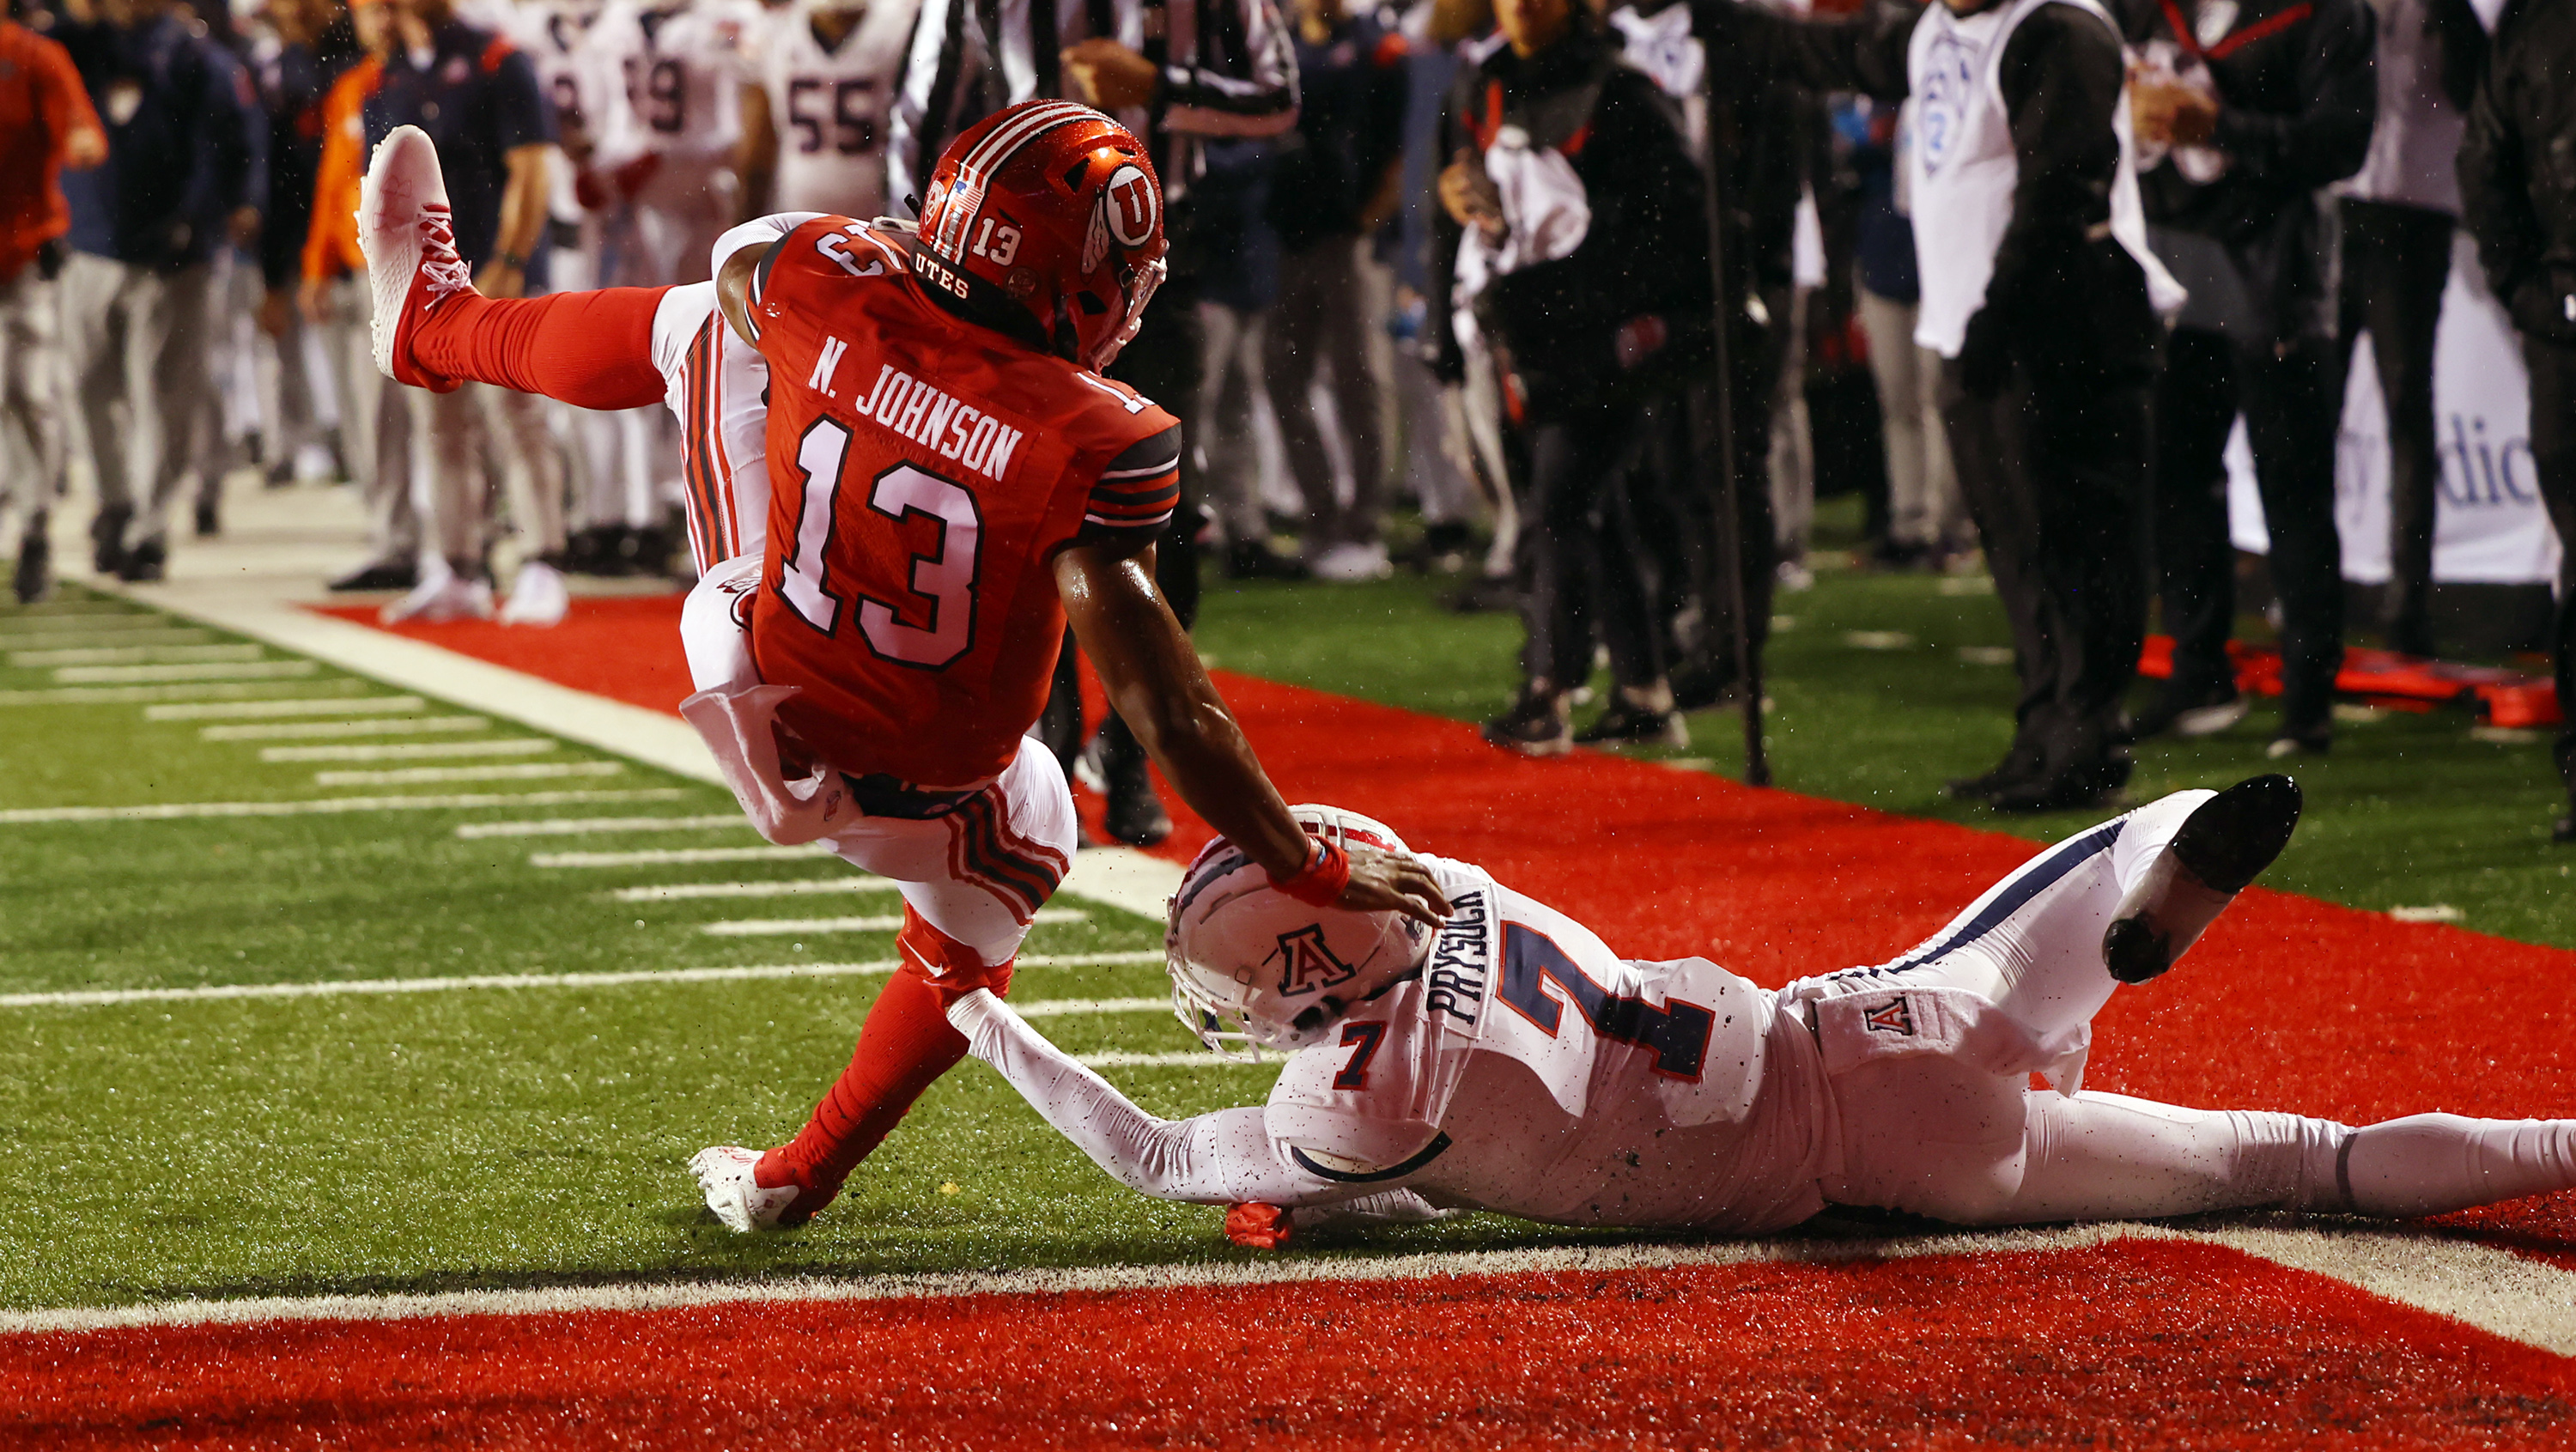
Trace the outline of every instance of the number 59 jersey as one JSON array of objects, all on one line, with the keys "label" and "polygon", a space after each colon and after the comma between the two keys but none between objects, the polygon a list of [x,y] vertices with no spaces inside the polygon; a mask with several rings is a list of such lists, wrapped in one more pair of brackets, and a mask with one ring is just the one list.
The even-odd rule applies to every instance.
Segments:
[{"label": "number 59 jersey", "polygon": [[1129,389],[959,318],[927,296],[906,237],[839,216],[809,221],[775,244],[757,270],[749,308],[770,378],[767,448],[772,487],[767,557],[751,618],[753,659],[764,682],[800,687],[779,716],[834,767],[854,775],[887,775],[920,788],[963,788],[999,775],[1044,707],[1066,622],[1051,568],[1055,554],[1080,540],[1143,542],[1165,528],[1177,503],[1181,428],[1169,414]]}]

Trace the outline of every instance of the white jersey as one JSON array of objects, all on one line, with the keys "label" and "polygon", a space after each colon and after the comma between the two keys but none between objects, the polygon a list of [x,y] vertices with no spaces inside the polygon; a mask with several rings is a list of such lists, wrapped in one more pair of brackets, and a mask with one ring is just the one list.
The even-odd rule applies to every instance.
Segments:
[{"label": "white jersey", "polygon": [[1778,1011],[1779,996],[1700,958],[1661,963],[1620,960],[1591,930],[1464,863],[1424,856],[1457,913],[1434,939],[1424,971],[1349,1014],[1335,1043],[1302,1050],[1287,1063],[1266,1109],[1267,1131],[1299,1168],[1329,1181],[1399,1181],[1436,1204],[1480,1208],[1553,1223],[1691,1227],[1747,1233],[1792,1226],[1819,1211],[1832,1123],[1822,1058],[1803,1018]]},{"label": "white jersey", "polygon": [[[579,224],[586,218],[577,196],[574,160],[586,160],[599,138],[599,128],[610,111],[609,90],[615,82],[613,66],[603,59],[594,26],[602,12],[597,4],[560,3],[556,0],[527,0],[511,9],[506,36],[529,57],[555,116],[560,146],[568,161],[553,167],[549,213],[557,221]],[[592,250],[593,239],[586,239],[584,251]]]},{"label": "white jersey", "polygon": [[[1913,138],[1906,160],[1922,291],[1915,342],[1949,359],[1959,356],[1970,318],[1984,305],[1996,255],[2010,222],[2018,168],[2000,76],[2002,57],[2013,31],[2044,4],[2067,4],[2096,17],[2117,37],[2118,26],[2095,0],[2016,0],[1963,18],[1944,5],[1928,6],[1912,32],[1908,59],[1910,92],[1915,108]],[[2146,271],[2152,303],[2167,314],[2182,303],[2182,291],[2150,251],[2135,172],[2135,150],[2125,89],[2112,121],[2122,154],[2110,198],[2110,231]]]},{"label": "white jersey", "polygon": [[868,219],[888,212],[886,139],[891,107],[899,89],[921,0],[873,0],[836,46],[825,47],[804,7],[792,7],[774,16],[757,69],[778,141],[773,205],[780,211],[813,211]]},{"label": "white jersey", "polygon": [[[618,0],[605,10],[594,28],[601,52],[614,77],[609,96],[612,113],[600,136],[601,163],[612,168],[648,154],[660,157],[660,166],[637,195],[639,205],[731,213],[731,171],[741,136],[740,90],[747,76],[746,39],[761,24],[757,6],[730,0],[697,0],[665,6]],[[711,185],[729,194],[720,198],[708,195]]]}]

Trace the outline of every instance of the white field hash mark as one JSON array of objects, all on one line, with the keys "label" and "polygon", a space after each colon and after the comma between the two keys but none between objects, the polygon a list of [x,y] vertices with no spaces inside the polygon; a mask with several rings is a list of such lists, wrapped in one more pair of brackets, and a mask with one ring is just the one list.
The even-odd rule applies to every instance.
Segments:
[{"label": "white field hash mark", "polygon": [[341,761],[345,762],[544,754],[558,749],[558,742],[539,738],[496,738],[476,740],[415,743],[342,744],[263,747],[259,752],[260,760],[267,763]]},{"label": "white field hash mark", "polygon": [[[0,1008],[89,1007],[149,1003],[390,995],[504,989],[594,988],[644,985],[877,976],[893,973],[903,964],[900,958],[860,962],[714,967],[559,974],[509,974],[113,990],[74,990],[0,995]],[[1064,968],[1160,964],[1166,956],[1160,948],[1063,955],[1023,954],[1015,961],[1018,968]],[[1168,999],[1154,999],[1154,1006],[1168,1010]]]},{"label": "white field hash mark", "polygon": [[113,807],[65,807],[0,810],[0,826],[45,824],[287,816],[376,811],[441,810],[568,805],[578,803],[618,801],[672,800],[688,795],[682,788],[654,788],[619,790],[575,790],[527,792],[344,797],[261,802],[164,803]]},{"label": "white field hash mark", "polygon": [[55,680],[63,685],[164,683],[264,679],[311,676],[319,671],[319,663],[307,660],[257,660],[248,662],[217,664],[125,666],[77,666],[57,668],[53,673]]},{"label": "white field hash mark", "polygon": [[262,660],[264,648],[256,644],[210,644],[206,645],[152,645],[45,649],[9,652],[8,661],[12,668],[32,668],[145,664],[234,663]]},{"label": "white field hash mark", "polygon": [[315,784],[325,787],[399,785],[505,780],[528,780],[611,776],[624,772],[624,763],[612,762],[546,763],[460,767],[422,767],[367,771],[325,771],[315,773]]},{"label": "white field hash mark", "polygon": [[768,845],[727,848],[676,849],[657,851],[534,853],[529,860],[531,867],[550,869],[609,869],[641,866],[692,865],[804,859],[834,855],[826,842],[788,846]]},{"label": "white field hash mark", "polygon": [[425,710],[429,702],[417,695],[372,696],[342,695],[253,700],[152,705],[145,707],[145,720],[156,722],[236,718],[265,718],[322,715],[400,714]]},{"label": "white field hash mark", "polygon": [[0,641],[12,646],[32,646],[50,650],[109,647],[180,646],[215,644],[214,633],[204,628],[175,627],[167,629],[135,629],[94,632],[66,630],[36,634],[0,632]]},{"label": "white field hash mark", "polygon": [[212,742],[233,742],[267,740],[304,740],[339,737],[469,732],[488,729],[490,720],[481,716],[388,717],[329,721],[279,721],[207,726],[200,729],[200,739]]},{"label": "white field hash mark", "polygon": [[[817,919],[764,919],[721,921],[702,925],[701,932],[718,936],[776,936],[846,932],[892,932],[902,929],[906,920],[900,915],[865,916]],[[1045,908],[1033,915],[1032,922],[1039,925],[1087,922],[1089,914],[1079,909]]]},{"label": "white field hash mark", "polygon": [[678,884],[618,889],[610,895],[616,900],[629,903],[691,900],[757,898],[825,894],[897,891],[901,885],[887,878],[857,875],[827,878],[756,882]]},{"label": "white field hash mark", "polygon": [[751,823],[739,813],[718,815],[596,818],[563,818],[513,822],[462,824],[456,828],[456,836],[467,839],[602,834],[606,833],[695,831],[729,828],[749,830]]}]

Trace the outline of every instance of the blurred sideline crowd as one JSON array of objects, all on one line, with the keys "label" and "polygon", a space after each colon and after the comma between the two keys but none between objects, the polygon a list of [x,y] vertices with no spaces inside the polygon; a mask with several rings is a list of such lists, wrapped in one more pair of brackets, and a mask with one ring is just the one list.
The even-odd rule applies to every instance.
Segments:
[{"label": "blurred sideline crowd", "polygon": [[[20,601],[49,587],[48,521],[78,456],[95,479],[94,566],[142,582],[167,570],[174,517],[218,534],[227,473],[348,481],[368,503],[370,548],[332,588],[402,593],[387,619],[560,621],[570,574],[660,574],[684,563],[680,432],[667,409],[596,415],[478,384],[441,396],[381,380],[368,359],[369,292],[351,218],[369,148],[402,123],[438,141],[462,253],[488,295],[699,281],[725,227],[776,210],[905,216],[945,140],[1010,101],[1059,94],[1110,109],[1154,147],[1175,240],[1171,277],[1117,373],[1188,420],[1184,516],[1158,558],[1167,596],[1188,624],[1205,549],[1228,578],[1369,581],[1402,566],[1459,574],[1457,606],[1520,612],[1523,682],[1487,739],[1535,755],[1583,741],[1686,742],[1682,712],[1741,698],[1781,588],[1802,589],[1817,492],[1859,488],[1878,566],[1990,572],[2011,624],[2020,690],[2010,753],[1952,792],[2014,811],[2092,805],[2125,783],[2136,739],[2221,732],[2248,714],[2226,651],[2236,612],[2222,449],[2243,416],[2270,532],[2286,688],[2270,754],[2326,751],[2347,621],[2333,504],[2336,429],[2357,339],[2370,336],[2392,450],[2388,644],[2430,655],[2434,338],[2458,225],[2525,340],[2539,480],[2562,539],[2576,526],[2576,11],[2560,1],[2266,0],[1642,0],[1431,0],[1377,10],[1346,0],[802,0],[16,0],[0,44],[0,377]],[[1114,723],[1094,745],[1122,839],[1167,831],[1133,742]],[[2171,679],[2143,711],[2126,708],[2154,608],[2176,641]],[[1578,736],[1572,709],[1606,655],[1610,698]],[[2576,636],[2564,577],[2555,638],[2564,701]],[[1423,526],[1390,555],[1389,510],[1409,499]],[[2576,793],[2576,734],[2557,753]]]}]

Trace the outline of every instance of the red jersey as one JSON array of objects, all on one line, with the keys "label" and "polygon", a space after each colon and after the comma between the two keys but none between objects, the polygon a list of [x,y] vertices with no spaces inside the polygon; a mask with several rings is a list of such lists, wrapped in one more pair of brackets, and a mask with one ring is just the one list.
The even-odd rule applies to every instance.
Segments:
[{"label": "red jersey", "polygon": [[70,137],[77,130],[104,134],[79,74],[63,46],[12,21],[0,17],[0,283],[9,282],[46,242],[66,232],[71,217],[59,180]]},{"label": "red jersey", "polygon": [[1132,390],[955,317],[921,291],[906,243],[843,217],[803,224],[769,251],[753,284],[750,311],[769,370],[768,464],[773,488],[764,578],[752,609],[752,655],[763,681],[801,687],[780,717],[839,770],[937,788],[967,787],[1001,773],[1044,706],[1066,623],[1051,569],[1055,553],[1080,539],[1159,534],[1177,505],[1180,428],[1171,416]]}]

